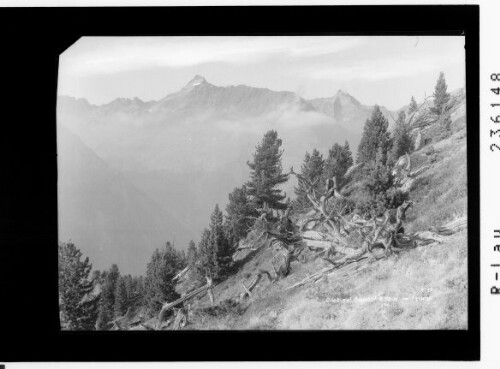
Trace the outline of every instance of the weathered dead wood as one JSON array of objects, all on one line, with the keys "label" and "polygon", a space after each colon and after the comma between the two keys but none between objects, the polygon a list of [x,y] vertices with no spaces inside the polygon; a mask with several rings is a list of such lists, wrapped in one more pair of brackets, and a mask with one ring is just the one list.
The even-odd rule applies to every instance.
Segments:
[{"label": "weathered dead wood", "polygon": [[154,327],[148,324],[144,323],[141,322],[140,324],[139,322],[140,326],[141,326],[147,330],[157,330]]},{"label": "weathered dead wood", "polygon": [[179,280],[190,270],[190,266],[188,266],[181,271],[175,276],[173,276],[175,277],[171,279],[174,281]]},{"label": "weathered dead wood", "polygon": [[[185,301],[190,299],[202,293],[209,291],[213,288],[211,284],[207,283],[207,284],[194,290],[193,291],[170,303],[165,303],[162,308],[158,316],[158,328],[161,323],[166,312]],[[213,294],[212,297],[213,299]]]},{"label": "weathered dead wood", "polygon": [[178,309],[175,319],[173,323],[172,330],[179,330],[183,328],[187,323],[187,315],[182,307],[181,309]]},{"label": "weathered dead wood", "polygon": [[[368,254],[356,261],[352,261],[329,272],[324,274],[330,278],[335,277],[342,278],[349,277],[368,267],[373,261],[378,259]],[[319,278],[314,281],[317,283],[322,279]]]},{"label": "weathered dead wood", "polygon": [[358,163],[356,164],[351,166],[344,175],[344,179],[348,179],[349,178],[356,172],[364,166],[364,163]]},{"label": "weathered dead wood", "polygon": [[440,235],[447,236],[451,235],[467,227],[467,217],[462,217],[450,222],[443,226],[432,227],[431,230],[435,232]]},{"label": "weathered dead wood", "polygon": [[244,299],[246,296],[250,297],[252,296],[251,292],[253,288],[257,285],[260,280],[262,276],[262,275],[260,272],[253,277],[248,286],[247,287],[243,281],[241,284],[244,290],[239,296],[240,300]]},{"label": "weathered dead wood", "polygon": [[338,267],[339,266],[329,266],[315,273],[290,286],[286,288],[287,291],[303,285],[311,281],[313,281],[317,279],[322,277],[322,276],[330,271],[331,271]]}]

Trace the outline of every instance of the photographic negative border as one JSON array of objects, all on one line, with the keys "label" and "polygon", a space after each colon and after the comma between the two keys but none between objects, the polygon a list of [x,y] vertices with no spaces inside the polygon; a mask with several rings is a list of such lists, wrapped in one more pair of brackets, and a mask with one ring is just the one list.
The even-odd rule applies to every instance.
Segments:
[{"label": "photographic negative border", "polygon": [[[2,334],[5,338],[0,359],[4,361],[242,361],[343,360],[478,360],[480,356],[479,287],[479,5],[457,5],[385,6],[149,7],[49,8],[4,8],[0,10],[0,25],[4,41],[3,61],[6,78],[3,89],[7,93],[5,146],[9,162],[7,177],[13,189],[7,189],[8,204],[2,212],[10,231],[2,250],[10,259],[2,269],[3,310]],[[60,331],[59,321],[57,261],[57,205],[56,112],[58,55],[82,36],[164,36],[169,35],[438,35],[465,35],[466,51],[467,162],[468,188],[468,264],[469,294],[468,330],[386,331],[286,331],[66,332]]]}]

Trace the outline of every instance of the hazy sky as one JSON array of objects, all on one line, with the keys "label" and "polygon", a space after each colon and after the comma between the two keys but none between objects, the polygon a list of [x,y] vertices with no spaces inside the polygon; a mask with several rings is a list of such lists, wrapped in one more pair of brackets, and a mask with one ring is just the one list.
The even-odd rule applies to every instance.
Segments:
[{"label": "hazy sky", "polygon": [[346,91],[367,105],[379,104],[395,110],[408,103],[412,94],[419,100],[431,94],[440,71],[444,71],[450,91],[465,86],[465,62],[464,37],[454,36],[376,36],[338,36],[216,37],[86,37],[81,39],[60,56],[59,94],[87,98],[92,104],[104,104],[118,97],[138,97],[143,100],[157,100],[180,89],[197,74],[204,76],[210,83],[220,86],[244,84],[255,87],[292,91],[307,99],[311,98],[332,96],[339,89]]}]

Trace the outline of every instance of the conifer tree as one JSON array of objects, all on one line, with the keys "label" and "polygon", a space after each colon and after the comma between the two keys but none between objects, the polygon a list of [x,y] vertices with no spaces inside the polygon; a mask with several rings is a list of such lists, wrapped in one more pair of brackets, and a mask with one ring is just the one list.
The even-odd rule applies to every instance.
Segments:
[{"label": "conifer tree", "polygon": [[215,248],[216,252],[217,261],[219,272],[216,278],[221,278],[225,276],[227,272],[230,267],[232,259],[231,254],[231,246],[229,242],[226,237],[226,233],[224,232],[223,219],[223,213],[219,208],[218,203],[214,209],[213,213],[211,214],[211,218],[209,227],[210,231],[210,241],[213,248]]},{"label": "conifer tree", "polygon": [[390,165],[393,165],[399,158],[401,156],[412,151],[413,144],[411,138],[408,125],[406,122],[406,115],[404,111],[400,111],[396,123],[393,133],[392,147],[390,155]]},{"label": "conifer tree", "polygon": [[124,279],[126,294],[127,301],[128,301],[132,298],[134,294],[133,287],[133,279],[131,275],[129,274],[123,277]]},{"label": "conifer tree", "polygon": [[157,314],[165,302],[171,302],[181,296],[175,291],[175,284],[172,279],[177,273],[181,266],[178,254],[170,242],[167,242],[165,248],[161,250],[156,249],[152,256],[151,260],[147,266],[146,275],[144,283],[144,300],[150,314]]},{"label": "conifer tree", "polygon": [[288,179],[288,175],[282,173],[281,157],[283,152],[280,148],[282,144],[282,140],[278,138],[277,131],[271,130],[264,135],[262,142],[256,148],[252,162],[247,162],[251,170],[249,182],[247,184],[248,193],[252,198],[255,208],[261,208],[265,202],[271,209],[285,209],[287,205],[283,201],[286,197],[278,187],[281,184],[285,183]]},{"label": "conifer tree", "polygon": [[418,109],[418,106],[416,101],[414,97],[412,95],[410,103],[408,110],[408,114],[410,114],[414,112]]},{"label": "conifer tree", "polygon": [[198,246],[198,259],[196,265],[197,273],[200,279],[200,280],[204,280],[206,276],[213,280],[217,280],[220,272],[219,267],[217,260],[217,254],[216,250],[211,241],[211,233],[209,229],[204,229]]},{"label": "conifer tree", "polygon": [[106,273],[102,272],[104,281],[101,287],[101,299],[99,309],[99,315],[97,321],[97,330],[107,330],[109,327],[109,323],[113,320],[114,316],[115,304],[115,293],[117,284],[120,277],[119,267],[114,263]]},{"label": "conifer tree", "polygon": [[384,212],[386,208],[387,199],[386,192],[392,187],[393,179],[389,167],[385,164],[387,153],[380,146],[377,152],[375,161],[369,166],[367,179],[365,181],[365,187],[369,192],[371,200],[371,207],[374,214],[372,215],[378,216]]},{"label": "conifer tree", "polygon": [[68,322],[60,322],[71,330],[93,330],[97,319],[98,314],[99,296],[93,294],[94,285],[89,276],[92,267],[87,256],[82,262],[82,253],[72,242],[59,244],[58,253],[59,294],[60,308],[62,315]]},{"label": "conifer tree", "polygon": [[226,207],[226,228],[227,230],[226,235],[231,245],[246,237],[247,233],[254,223],[258,213],[255,209],[248,194],[246,186],[234,189],[229,195],[229,201]]},{"label": "conifer tree", "polygon": [[[379,107],[375,105],[371,118],[366,121],[361,141],[358,147],[357,160],[358,163],[373,163],[380,148],[382,153],[382,160],[386,160],[390,142],[389,140],[388,121],[383,115]],[[385,166],[385,161],[383,163]]]},{"label": "conifer tree", "polygon": [[435,115],[440,115],[445,111],[446,106],[450,99],[450,95],[447,91],[447,86],[443,72],[441,72],[436,83],[434,95],[434,104],[431,110]]},{"label": "conifer tree", "polygon": [[198,254],[195,242],[192,240],[189,241],[187,256],[187,259],[188,265],[193,266],[197,260]]},{"label": "conifer tree", "polygon": [[329,151],[328,157],[325,161],[323,173],[324,181],[329,178],[336,177],[338,181],[342,181],[343,177],[349,168],[353,163],[352,153],[349,144],[346,140],[344,146],[340,146],[339,144],[335,143]]},{"label": "conifer tree", "polygon": [[[324,162],[322,154],[320,154],[318,150],[314,149],[312,155],[306,152],[303,163],[301,167],[301,175],[307,179],[312,183],[316,183],[315,188],[317,191],[321,191],[324,187],[323,170],[324,166]],[[296,199],[296,203],[299,209],[304,209],[309,207],[310,205],[309,201],[307,197],[307,188],[303,182],[299,182],[297,187],[295,189]]]},{"label": "conifer tree", "polygon": [[115,291],[114,318],[120,317],[124,315],[127,309],[128,297],[127,299],[126,281],[125,277],[120,277],[116,284]]},{"label": "conifer tree", "polygon": [[133,277],[132,282],[132,296],[140,296],[139,300],[140,299],[141,299],[144,294],[144,278],[142,275],[138,277]]}]

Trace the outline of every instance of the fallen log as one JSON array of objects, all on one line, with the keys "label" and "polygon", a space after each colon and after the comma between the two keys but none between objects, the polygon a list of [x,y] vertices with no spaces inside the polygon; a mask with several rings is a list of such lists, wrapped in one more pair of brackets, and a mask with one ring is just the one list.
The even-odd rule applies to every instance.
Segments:
[{"label": "fallen log", "polygon": [[247,295],[250,297],[251,297],[251,292],[252,290],[257,284],[260,280],[263,274],[259,273],[250,281],[248,288],[243,281],[241,284],[244,290],[245,291],[240,294],[240,300],[244,299]]},{"label": "fallen log", "polygon": [[286,291],[290,290],[297,287],[301,286],[307,283],[308,282],[315,280],[317,278],[321,278],[324,274],[337,268],[337,266],[329,266],[315,273],[296,283],[286,288]]},{"label": "fallen log", "polygon": [[467,217],[462,217],[450,222],[443,226],[432,227],[431,230],[439,234],[439,235],[448,236],[453,234],[467,227]]},{"label": "fallen log", "polygon": [[329,260],[333,265],[325,268],[311,275],[287,288],[286,290],[290,290],[297,287],[301,286],[307,283],[312,281],[316,281],[320,279],[325,275],[327,275],[337,270],[342,269],[354,263],[360,263],[358,262],[368,263],[376,259],[369,254],[365,254],[357,259],[349,260],[341,264],[333,264],[333,262]]},{"label": "fallen log", "polygon": [[208,284],[198,288],[176,300],[170,303],[165,303],[162,308],[158,316],[158,328],[163,318],[165,313],[172,308],[198,295],[207,291],[213,287],[211,285],[207,283]]},{"label": "fallen log", "polygon": [[310,240],[307,239],[303,240],[303,245],[310,248],[317,249],[317,248],[322,249],[327,249],[331,247],[332,247],[333,243],[332,241],[314,240]]},{"label": "fallen log", "polygon": [[181,271],[175,276],[173,276],[175,277],[171,279],[174,280],[172,281],[179,280],[190,270],[190,266],[188,266]]}]

